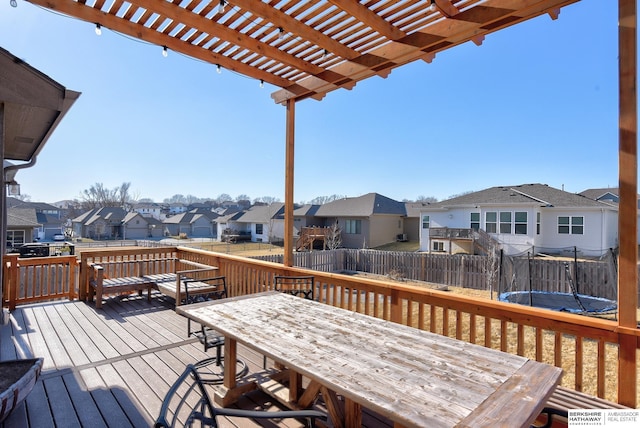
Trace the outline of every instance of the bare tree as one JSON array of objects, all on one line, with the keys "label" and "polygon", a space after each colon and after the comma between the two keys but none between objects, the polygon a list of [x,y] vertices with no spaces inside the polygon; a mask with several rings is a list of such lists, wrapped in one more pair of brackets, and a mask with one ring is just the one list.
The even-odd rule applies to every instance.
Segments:
[{"label": "bare tree", "polygon": [[340,248],[342,242],[341,239],[341,228],[339,227],[337,221],[331,226],[329,227],[327,233],[325,237],[325,243],[328,249],[332,250]]},{"label": "bare tree", "polygon": [[101,183],[96,183],[89,188],[82,191],[80,198],[82,207],[85,210],[107,207],[122,207],[126,210],[131,199],[129,193],[130,183],[126,182],[121,185],[112,189],[108,189]]},{"label": "bare tree", "polygon": [[433,203],[438,202],[438,199],[432,196],[428,196],[420,195],[416,198],[416,202],[420,202]]},{"label": "bare tree", "polygon": [[274,197],[270,196],[263,196],[254,199],[254,203],[263,203],[269,205],[276,202],[280,202],[279,198]]},{"label": "bare tree", "polygon": [[13,197],[24,202],[31,202],[31,196],[27,194],[21,194],[19,195],[14,195]]},{"label": "bare tree", "polygon": [[495,249],[491,249],[486,256],[482,268],[484,272],[486,278],[487,284],[489,287],[491,297],[493,300],[493,294],[496,289],[497,282],[499,277],[500,261],[500,252]]},{"label": "bare tree", "polygon": [[343,195],[334,194],[330,196],[319,196],[311,200],[310,203],[314,205],[320,205],[337,200],[347,198],[345,197],[347,196]]},{"label": "bare tree", "polygon": [[166,198],[162,201],[165,203],[171,204],[172,203],[184,203],[185,201],[185,196],[181,194],[176,194],[168,198]]},{"label": "bare tree", "polygon": [[236,202],[242,202],[247,200],[251,200],[251,199],[248,195],[244,194],[239,194],[235,199]]},{"label": "bare tree", "polygon": [[202,199],[190,194],[184,197],[185,200],[184,203],[189,204],[200,202],[202,201]]},{"label": "bare tree", "polygon": [[218,196],[215,200],[218,204],[222,204],[223,202],[232,201],[233,201],[233,199],[229,194],[223,193],[219,195]]}]

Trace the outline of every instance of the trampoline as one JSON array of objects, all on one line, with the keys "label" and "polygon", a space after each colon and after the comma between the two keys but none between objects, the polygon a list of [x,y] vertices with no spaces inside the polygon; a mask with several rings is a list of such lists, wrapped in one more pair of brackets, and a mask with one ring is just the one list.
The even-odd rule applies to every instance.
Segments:
[{"label": "trampoline", "polygon": [[[529,253],[524,257],[518,255],[504,257],[499,279],[500,289],[498,296],[499,301],[564,312],[589,316],[604,316],[618,313],[615,283],[617,285],[617,256],[613,248],[596,259],[578,261],[578,248],[573,247],[574,259],[572,263],[561,260],[550,260],[536,259]],[[573,279],[580,279],[580,285]]]},{"label": "trampoline", "polygon": [[617,303],[609,299],[580,294],[557,292],[533,291],[514,291],[502,293],[498,297],[500,301],[521,304],[541,308],[587,315],[607,314],[617,312]]}]

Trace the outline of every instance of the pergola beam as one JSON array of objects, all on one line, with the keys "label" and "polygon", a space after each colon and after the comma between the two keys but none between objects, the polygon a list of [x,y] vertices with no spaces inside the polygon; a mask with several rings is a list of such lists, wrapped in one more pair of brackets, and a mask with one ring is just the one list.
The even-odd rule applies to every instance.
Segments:
[{"label": "pergola beam", "polygon": [[388,39],[393,40],[397,40],[406,36],[406,33],[400,30],[378,15],[374,13],[369,9],[360,3],[349,0],[327,0],[331,3],[353,16],[360,21],[364,23]]}]

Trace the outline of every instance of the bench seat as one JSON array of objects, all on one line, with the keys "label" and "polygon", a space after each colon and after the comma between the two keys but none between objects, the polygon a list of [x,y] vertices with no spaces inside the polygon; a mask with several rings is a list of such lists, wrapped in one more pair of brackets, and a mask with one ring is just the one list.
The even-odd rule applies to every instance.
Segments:
[{"label": "bench seat", "polygon": [[[168,267],[166,259],[144,259],[109,262],[94,263],[90,265],[91,275],[89,279],[88,295],[90,302],[96,296],[96,308],[101,308],[103,295],[116,294],[137,291],[141,292],[146,289],[150,296],[151,290],[156,289],[165,295],[174,299],[178,305],[196,296],[209,294],[217,292],[218,287],[214,285],[218,268],[193,261],[178,259],[171,259],[172,265]],[[175,272],[161,272],[165,269],[173,269]],[[113,277],[108,277],[109,273]]]},{"label": "bench seat", "polygon": [[144,277],[138,276],[131,276],[111,278],[104,278],[103,267],[99,265],[93,265],[94,274],[89,283],[89,300],[93,302],[94,296],[96,300],[95,305],[97,310],[101,308],[104,295],[115,294],[128,293],[136,291],[141,292],[147,289],[147,299],[150,300],[151,292],[155,285],[152,281]]},{"label": "bench seat", "polygon": [[218,285],[209,283],[219,277],[203,278],[192,278],[188,276],[179,274],[159,274],[155,275],[149,275],[145,277],[154,282],[155,288],[163,294],[174,299],[178,305],[184,301],[193,298],[194,296],[210,294],[218,291]]}]

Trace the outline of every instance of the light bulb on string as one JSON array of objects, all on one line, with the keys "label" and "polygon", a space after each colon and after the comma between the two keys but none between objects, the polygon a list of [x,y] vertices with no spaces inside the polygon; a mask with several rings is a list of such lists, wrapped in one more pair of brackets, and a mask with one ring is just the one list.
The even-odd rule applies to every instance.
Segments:
[{"label": "light bulb on string", "polygon": [[220,65],[218,63],[216,66],[216,70],[217,74],[221,74],[222,70]]},{"label": "light bulb on string", "polygon": [[428,8],[430,12],[434,12],[437,11],[437,6],[435,2],[435,0],[431,0],[431,2],[429,8]]},{"label": "light bulb on string", "polygon": [[99,36],[102,34],[101,25],[98,23],[96,23],[95,32],[96,35]]},{"label": "light bulb on string", "polygon": [[226,2],[225,0],[220,0],[218,8],[218,13],[223,14],[225,10]]},{"label": "light bulb on string", "polygon": [[279,31],[278,36],[278,40],[283,40],[284,38],[284,31],[282,27],[279,27],[278,30]]},{"label": "light bulb on string", "polygon": [[166,58],[167,56],[168,58],[168,50],[166,46],[163,46],[162,55],[162,56]]},{"label": "light bulb on string", "polygon": [[259,88],[260,86],[260,88],[264,88],[264,81],[262,80],[260,80]]},{"label": "light bulb on string", "polygon": [[10,0],[10,5],[15,8],[17,7],[17,0]]}]

